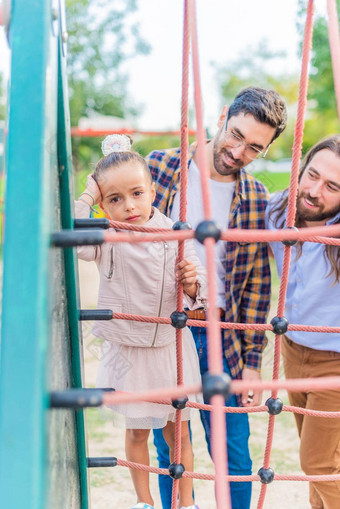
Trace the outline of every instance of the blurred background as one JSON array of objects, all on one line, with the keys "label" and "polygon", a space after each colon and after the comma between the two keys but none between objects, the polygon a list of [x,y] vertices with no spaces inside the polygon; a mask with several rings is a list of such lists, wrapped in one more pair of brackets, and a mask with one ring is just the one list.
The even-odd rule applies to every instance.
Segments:
[{"label": "blurred background", "polygon": [[[154,132],[153,136],[140,134],[134,134],[134,148],[143,155],[156,148],[178,146],[180,137],[173,135],[156,135],[160,131],[178,131],[180,124],[180,113],[183,5],[181,0],[66,0],[68,40],[68,66],[71,124],[76,129],[135,129]],[[264,183],[271,192],[286,186],[289,182],[290,162],[297,105],[301,50],[307,0],[239,0],[233,3],[222,0],[197,0],[197,17],[204,116],[208,136],[214,136],[219,114],[223,104],[230,104],[234,96],[244,87],[254,85],[276,89],[288,103],[289,121],[286,131],[272,146],[266,159],[256,161],[249,167]],[[327,30],[326,0],[316,2],[316,11],[307,113],[303,148],[304,152],[319,139],[339,130],[337,116]],[[73,158],[77,192],[100,155],[100,137],[73,136]],[[6,113],[6,94],[10,77],[10,50],[2,26],[0,33],[0,161],[2,158]],[[191,86],[190,89],[190,129],[196,129]],[[0,188],[1,209],[3,201],[3,174],[1,171]]]}]

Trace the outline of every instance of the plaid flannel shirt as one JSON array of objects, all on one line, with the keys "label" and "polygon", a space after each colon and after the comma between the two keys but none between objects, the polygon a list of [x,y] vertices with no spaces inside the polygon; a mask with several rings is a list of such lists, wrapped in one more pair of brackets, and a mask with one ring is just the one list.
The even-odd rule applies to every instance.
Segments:
[{"label": "plaid flannel shirt", "polygon": [[[227,242],[225,259],[226,283],[225,289],[226,309],[225,322],[255,323],[266,323],[270,302],[271,285],[270,280],[270,270],[267,243]],[[228,228],[251,229],[265,229],[265,209],[268,201],[269,195],[265,187],[257,180],[242,168],[237,178],[236,185],[228,221]],[[265,332],[250,330],[245,331],[237,330],[223,330],[223,349],[233,378],[241,378],[243,366],[259,371],[261,367],[262,352],[267,342]],[[154,151],[148,155],[146,159],[156,185],[156,196],[154,204],[163,214],[170,215],[175,195],[178,191],[180,186],[180,148]],[[192,159],[196,146],[196,142],[189,147],[189,165]]]}]

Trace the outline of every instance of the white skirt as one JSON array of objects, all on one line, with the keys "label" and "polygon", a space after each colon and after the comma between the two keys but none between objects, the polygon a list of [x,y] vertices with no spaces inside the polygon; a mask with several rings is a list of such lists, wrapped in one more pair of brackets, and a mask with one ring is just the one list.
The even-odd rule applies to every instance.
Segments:
[{"label": "white skirt", "polygon": [[[176,386],[177,382],[176,351],[176,343],[174,342],[167,346],[150,348],[144,347],[131,347],[105,340],[102,347],[102,355],[97,376],[96,386],[100,388],[113,388],[118,391],[131,392],[144,392],[162,388],[168,388]],[[175,421],[176,410],[173,406],[148,402],[136,402],[110,406],[114,412],[125,416],[125,426],[129,429],[150,429],[163,428],[170,421]],[[184,328],[183,333],[182,345],[183,357],[183,375],[184,385],[201,385],[201,379],[198,356],[193,338],[189,328]],[[203,403],[202,393],[189,396],[189,401]],[[182,420],[190,420],[190,408],[186,408],[181,412]],[[114,420],[115,424],[119,425],[121,421],[115,415]]]}]

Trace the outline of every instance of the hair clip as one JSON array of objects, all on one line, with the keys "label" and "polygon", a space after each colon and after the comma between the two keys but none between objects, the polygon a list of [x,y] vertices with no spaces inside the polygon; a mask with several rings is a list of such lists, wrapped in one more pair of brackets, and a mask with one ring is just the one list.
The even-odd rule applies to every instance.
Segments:
[{"label": "hair clip", "polygon": [[129,137],[123,134],[113,134],[107,136],[102,142],[101,148],[104,156],[108,156],[110,154],[114,152],[125,152],[131,150],[131,141]]}]

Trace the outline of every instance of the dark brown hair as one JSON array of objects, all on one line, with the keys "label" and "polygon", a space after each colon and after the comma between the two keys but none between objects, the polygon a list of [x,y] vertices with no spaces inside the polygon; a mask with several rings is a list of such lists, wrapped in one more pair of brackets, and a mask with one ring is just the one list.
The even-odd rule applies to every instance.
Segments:
[{"label": "dark brown hair", "polygon": [[[323,139],[319,142],[308,151],[301,164],[299,175],[299,183],[305,170],[315,155],[322,150],[329,150],[340,158],[340,135],[337,135]],[[335,283],[340,283],[340,247],[336,246],[326,245],[324,247],[324,255],[328,260],[331,266],[331,268],[327,276],[334,275]],[[271,211],[269,217],[275,216],[274,223],[275,227],[280,229],[284,227],[285,219],[284,214],[288,204],[288,190],[286,190],[283,199],[277,203]],[[298,227],[304,226],[304,223],[297,213],[295,220],[295,226]],[[302,244],[300,241],[297,245],[297,257],[301,256],[302,252]],[[336,224],[340,223],[340,219],[335,223]]]},{"label": "dark brown hair", "polygon": [[239,113],[250,114],[258,121],[269,125],[275,129],[275,133],[272,142],[283,132],[287,124],[287,115],[286,106],[280,95],[275,90],[268,90],[257,87],[248,87],[250,88],[243,89],[235,98],[228,111],[227,119],[228,119],[239,114]]}]

